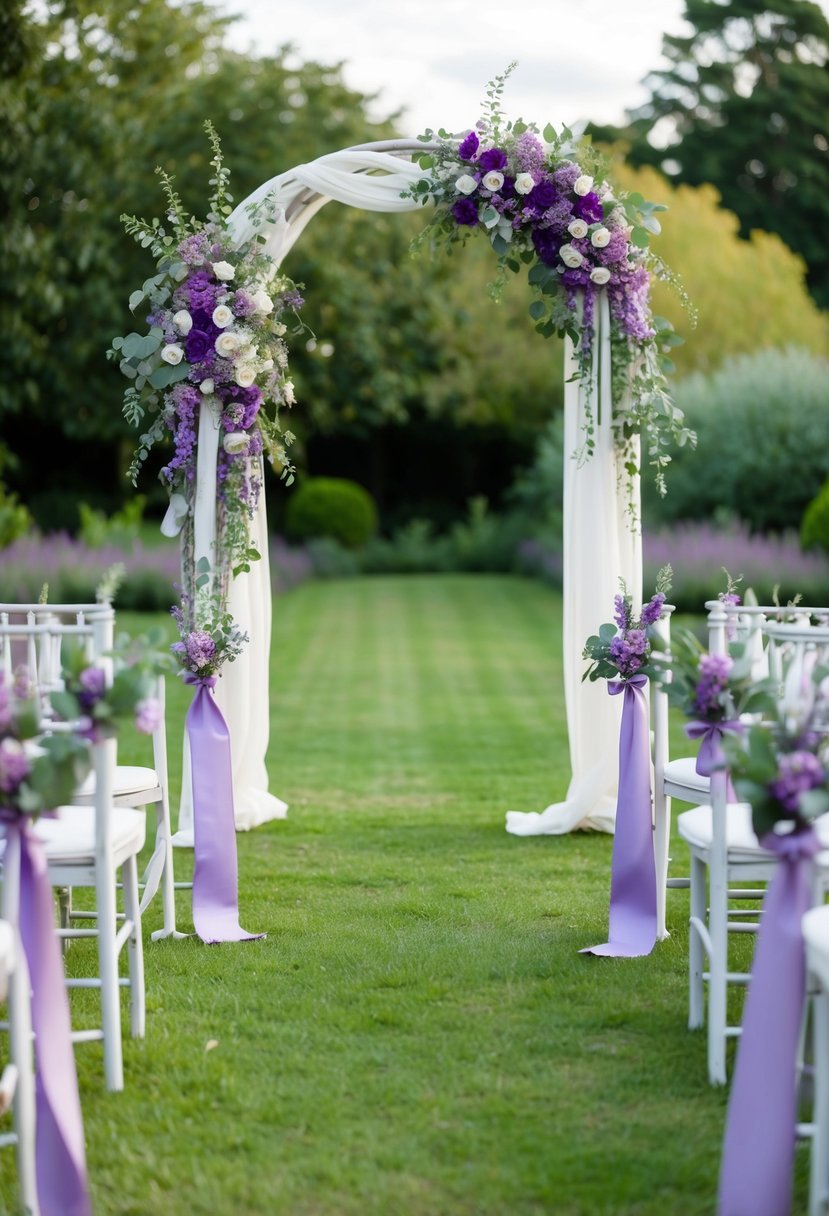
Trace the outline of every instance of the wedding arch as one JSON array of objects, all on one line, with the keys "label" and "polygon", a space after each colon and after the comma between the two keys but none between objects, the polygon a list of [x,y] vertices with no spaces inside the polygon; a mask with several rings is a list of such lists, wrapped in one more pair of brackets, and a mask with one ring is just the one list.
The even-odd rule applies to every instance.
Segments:
[{"label": "wedding arch", "polygon": [[[594,292],[593,340],[588,362],[576,351],[572,338],[565,338],[565,426],[563,586],[563,643],[564,689],[572,776],[566,798],[539,813],[508,810],[506,830],[518,835],[563,833],[579,827],[614,830],[619,704],[595,683],[582,683],[584,641],[599,626],[623,581],[636,600],[641,596],[642,574],[638,460],[629,462],[638,440],[629,441],[625,466],[613,427],[611,323],[607,293],[602,286]],[[401,212],[416,209],[423,201],[410,191],[424,174],[418,159],[438,146],[422,140],[400,139],[358,145],[319,158],[271,178],[238,205],[227,218],[228,229],[237,248],[258,236],[266,253],[281,265],[313,216],[332,200],[368,212]],[[269,742],[268,658],[271,635],[271,593],[265,496],[260,495],[250,526],[250,539],[262,557],[230,582],[228,608],[238,626],[251,640],[226,669],[214,692],[232,739],[234,805],[237,830],[246,830],[287,814],[287,804],[270,790],[266,759]],[[192,510],[194,560],[211,559],[216,539],[216,475],[221,435],[215,401],[205,399],[199,407],[197,460]],[[191,845],[193,837],[191,781],[184,780],[176,844]],[[589,457],[580,461],[569,457],[579,449],[588,426],[592,434]],[[164,527],[173,536],[182,520],[173,503]],[[190,767],[185,737],[185,773]]]}]

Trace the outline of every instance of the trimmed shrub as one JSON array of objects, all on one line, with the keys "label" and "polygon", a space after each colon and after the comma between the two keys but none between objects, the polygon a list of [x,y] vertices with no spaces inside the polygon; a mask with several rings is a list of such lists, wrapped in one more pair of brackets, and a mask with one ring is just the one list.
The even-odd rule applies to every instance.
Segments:
[{"label": "trimmed shrub", "polygon": [[285,515],[285,532],[289,539],[299,541],[326,538],[335,540],[348,549],[362,548],[377,530],[377,509],[371,494],[358,484],[345,478],[316,477],[305,480],[287,501]]},{"label": "trimmed shrub", "polygon": [[829,479],[827,479],[820,491],[807,508],[802,521],[800,534],[801,544],[804,550],[819,548],[829,554]]}]

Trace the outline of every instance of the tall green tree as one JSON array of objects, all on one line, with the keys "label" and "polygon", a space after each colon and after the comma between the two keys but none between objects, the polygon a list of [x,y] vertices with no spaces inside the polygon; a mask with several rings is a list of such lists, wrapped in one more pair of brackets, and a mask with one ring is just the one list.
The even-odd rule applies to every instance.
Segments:
[{"label": "tall green tree", "polygon": [[774,232],[806,261],[810,291],[821,306],[829,308],[829,154],[829,22],[819,6],[809,0],[686,0],[684,16],[690,31],[663,37],[663,51],[669,66],[646,77],[652,95],[644,105],[629,114],[627,129],[593,127],[594,139],[623,138],[629,143],[630,163],[656,165],[674,179],[692,185],[712,182],[721,194],[724,206],[739,216],[741,236],[747,237],[754,228]]}]

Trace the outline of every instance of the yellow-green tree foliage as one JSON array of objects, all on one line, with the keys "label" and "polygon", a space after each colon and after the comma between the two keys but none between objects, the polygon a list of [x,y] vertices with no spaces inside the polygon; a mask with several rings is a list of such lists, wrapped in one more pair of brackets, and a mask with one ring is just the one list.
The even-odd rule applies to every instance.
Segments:
[{"label": "yellow-green tree foliage", "polygon": [[805,286],[806,265],[777,235],[754,230],[747,241],[738,237],[738,218],[720,205],[720,193],[712,186],[673,186],[657,171],[646,167],[635,169],[621,163],[614,167],[614,181],[670,208],[661,219],[663,232],[652,240],[652,248],[680,278],[700,317],[694,331],[675,291],[660,282],[653,290],[654,313],[668,317],[686,342],[672,353],[679,373],[717,367],[725,357],[769,347],[797,346],[819,354],[829,354],[829,315],[816,307]]}]

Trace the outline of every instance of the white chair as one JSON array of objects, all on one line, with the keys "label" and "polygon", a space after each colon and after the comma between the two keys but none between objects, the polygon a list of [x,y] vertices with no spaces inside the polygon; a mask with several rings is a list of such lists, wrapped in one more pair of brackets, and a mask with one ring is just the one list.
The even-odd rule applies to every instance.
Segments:
[{"label": "white chair", "polygon": [[[152,940],[168,937],[184,937],[176,929],[175,884],[167,758],[165,683],[163,676],[158,679],[156,694],[162,709],[158,726],[152,735],[152,766],[117,765],[114,777],[114,806],[139,808],[152,806],[155,813],[155,835],[153,851],[140,878],[142,914],[160,889],[164,927],[152,933]],[[0,622],[9,623],[21,619],[32,624],[54,621],[81,624],[87,622],[100,624],[95,640],[95,654],[105,653],[112,648],[114,640],[114,618],[109,604],[24,604],[0,603]],[[37,648],[36,658],[39,683],[46,692],[62,686],[60,647],[46,641],[44,636]],[[74,919],[84,919],[89,914],[72,909],[71,889],[61,894],[61,918],[65,927]],[[93,804],[95,773],[91,773],[75,795],[77,804]]]},{"label": "white chair", "polygon": [[[750,805],[727,803],[727,774],[720,770],[710,780],[710,801],[679,814],[677,826],[690,851],[689,1029],[707,1026],[708,1073],[712,1084],[727,1083],[727,1041],[741,1034],[739,1024],[729,1024],[727,1017],[728,984],[747,985],[749,972],[728,970],[728,933],[756,933],[757,924],[734,918],[728,907],[733,897],[761,898],[764,890],[753,887],[732,889],[732,883],[767,884],[774,872],[777,858],[761,847],[752,826]],[[794,709],[799,695],[808,700],[811,691],[799,688],[805,655],[829,648],[829,627],[813,623],[805,612],[798,623],[763,622],[762,628],[777,651],[771,666],[777,665],[780,676],[779,696]],[[823,816],[815,826],[824,849],[829,848],[829,816]],[[828,860],[821,854],[821,864]]]},{"label": "white chair", "polygon": [[809,1216],[824,1216],[829,1208],[829,906],[818,906],[806,912],[802,924],[805,944],[808,985],[813,991],[811,1012],[814,1050],[814,1092],[809,1194]]},{"label": "white chair", "polygon": [[33,1216],[39,1216],[35,1164],[35,1098],[28,972],[17,925],[18,873],[2,887],[2,911],[10,918],[0,920],[0,1002],[8,1001],[10,1061],[0,1073],[0,1115],[5,1115],[11,1106],[13,1117],[13,1131],[0,1134],[0,1147],[14,1146],[16,1153],[18,1188],[21,1209]]},{"label": "white chair", "polygon": [[[92,743],[95,788],[93,804],[58,807],[56,817],[39,819],[37,831],[43,841],[50,881],[54,888],[88,887],[94,890],[96,928],[64,927],[57,931],[64,939],[95,937],[98,951],[98,976],[67,978],[67,986],[99,989],[101,1001],[101,1027],[73,1032],[73,1041],[103,1041],[105,1081],[109,1090],[121,1090],[124,1085],[120,998],[121,985],[129,987],[130,1026],[133,1037],[143,1037],[145,1028],[145,1001],[141,915],[137,859],[145,843],[146,819],[144,810],[114,805],[114,780],[117,758],[115,738],[106,738]],[[90,620],[74,624],[45,620],[38,623],[11,624],[0,615],[0,632],[4,667],[12,660],[12,643],[25,645],[28,670],[36,672],[38,659],[70,638],[85,644],[91,659],[102,650],[101,640],[112,627],[113,609],[106,605]],[[124,914],[118,921],[116,885],[119,874],[124,896]],[[126,945],[128,958],[128,975],[121,980],[118,960]],[[46,710],[43,727],[53,731],[57,726]],[[48,699],[48,690],[40,686],[41,695]]]}]

